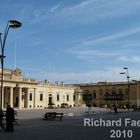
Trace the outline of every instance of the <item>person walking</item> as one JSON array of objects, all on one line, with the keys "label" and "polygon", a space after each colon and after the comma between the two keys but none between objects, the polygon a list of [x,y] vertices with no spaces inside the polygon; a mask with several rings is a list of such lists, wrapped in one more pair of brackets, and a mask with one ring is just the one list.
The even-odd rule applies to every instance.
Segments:
[{"label": "person walking", "polygon": [[10,105],[8,105],[6,111],[6,124],[7,122],[6,128],[6,132],[13,132],[14,131],[13,122],[15,118],[14,115],[14,110],[11,106],[10,108]]},{"label": "person walking", "polygon": [[0,109],[0,125],[2,129],[3,130],[4,130],[3,119],[3,111],[1,107]]},{"label": "person walking", "polygon": [[115,104],[114,109],[114,115],[117,115],[118,114],[117,107]]}]

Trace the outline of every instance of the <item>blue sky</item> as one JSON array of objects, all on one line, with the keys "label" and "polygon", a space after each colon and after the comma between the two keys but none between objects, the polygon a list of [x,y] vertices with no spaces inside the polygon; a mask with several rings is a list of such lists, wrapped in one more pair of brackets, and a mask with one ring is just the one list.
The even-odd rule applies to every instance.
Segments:
[{"label": "blue sky", "polygon": [[117,81],[126,80],[125,76],[118,74],[123,71],[123,67],[128,67],[131,78],[138,80],[140,77],[140,34],[140,0],[13,0],[15,1],[7,0],[1,0],[0,9],[0,32],[4,32],[5,26],[9,19],[16,19],[22,22],[22,28],[15,30],[11,29],[8,35],[5,50],[5,67],[13,69],[14,67],[15,49],[16,47],[16,66],[22,69],[24,75],[40,80],[48,79],[50,81],[63,81],[66,83],[80,83],[87,82],[110,81]]}]

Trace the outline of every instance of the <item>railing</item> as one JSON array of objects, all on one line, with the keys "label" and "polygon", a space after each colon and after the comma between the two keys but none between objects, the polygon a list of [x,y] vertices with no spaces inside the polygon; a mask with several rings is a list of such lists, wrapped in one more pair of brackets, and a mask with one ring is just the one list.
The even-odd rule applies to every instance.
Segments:
[{"label": "railing", "polygon": [[[7,76],[4,75],[3,77],[4,81],[17,81],[26,82],[37,83],[37,80],[34,79],[24,78],[21,76],[5,75]],[[0,78],[1,80],[1,76],[0,74]]]}]

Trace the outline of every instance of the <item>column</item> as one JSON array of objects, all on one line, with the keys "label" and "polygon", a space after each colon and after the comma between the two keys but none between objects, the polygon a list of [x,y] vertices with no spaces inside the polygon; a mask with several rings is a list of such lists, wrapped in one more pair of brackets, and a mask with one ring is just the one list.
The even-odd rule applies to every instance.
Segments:
[{"label": "column", "polygon": [[22,107],[22,89],[23,88],[19,87],[19,101],[18,108],[21,109]]},{"label": "column", "polygon": [[97,106],[100,106],[100,91],[101,93],[100,89],[101,88],[97,89],[96,90],[96,100]]},{"label": "column", "polygon": [[34,88],[34,102],[33,107],[36,108],[36,88]]},{"label": "column", "polygon": [[11,87],[10,90],[10,106],[13,107],[13,87]]},{"label": "column", "polygon": [[27,88],[27,92],[26,95],[27,93],[26,100],[26,107],[29,108],[29,88]]},{"label": "column", "polygon": [[78,105],[81,106],[82,104],[82,93],[79,93],[78,96]]},{"label": "column", "polygon": [[78,91],[75,95],[75,101],[77,106],[79,106],[79,93]]},{"label": "column", "polygon": [[2,93],[2,108],[4,108],[4,88],[3,86]]},{"label": "column", "polygon": [[81,97],[79,92],[78,95],[78,106],[82,105],[80,104],[81,102]]}]

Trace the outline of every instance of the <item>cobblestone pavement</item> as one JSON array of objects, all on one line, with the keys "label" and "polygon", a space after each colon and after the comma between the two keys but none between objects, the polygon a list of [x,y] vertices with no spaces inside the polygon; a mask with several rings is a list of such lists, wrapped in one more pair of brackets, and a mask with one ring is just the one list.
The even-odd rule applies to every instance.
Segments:
[{"label": "cobblestone pavement", "polygon": [[[88,127],[90,126],[84,126],[84,118],[92,118],[96,120],[98,120],[101,118],[105,120],[116,120],[120,118],[122,119],[129,118],[136,120],[140,120],[140,112],[125,112],[123,113],[119,113],[118,115],[110,114],[105,114],[101,115],[101,114],[96,115],[84,116],[75,116],[67,117],[69,116],[64,117],[62,121],[57,120],[51,121],[43,120],[42,117],[43,116],[30,118],[22,119],[18,120],[18,124],[14,125],[15,131],[13,132],[3,132],[0,127],[0,140],[94,140],[92,139],[101,140],[107,140],[111,139],[110,137],[111,133],[110,132],[112,129],[117,130],[132,130],[133,134],[132,138],[127,138],[126,136],[125,140],[129,139],[132,140],[139,140],[140,138],[140,127],[130,127],[132,126],[124,127],[123,125],[120,127],[98,127],[94,126]],[[120,138],[114,138],[115,140],[118,139],[124,139],[122,135]]]}]

